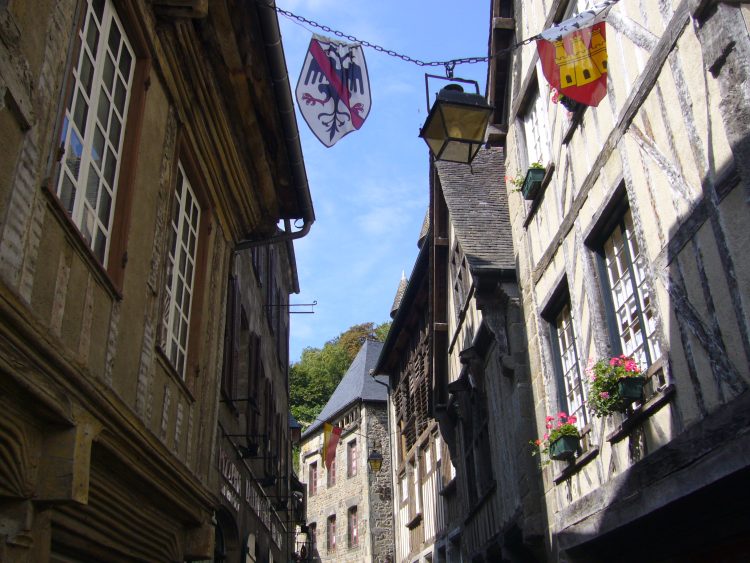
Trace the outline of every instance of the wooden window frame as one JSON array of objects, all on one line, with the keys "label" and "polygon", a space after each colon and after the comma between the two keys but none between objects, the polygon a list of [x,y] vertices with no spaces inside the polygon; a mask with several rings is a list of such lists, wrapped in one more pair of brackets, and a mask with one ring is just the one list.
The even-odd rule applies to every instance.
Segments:
[{"label": "wooden window frame", "polygon": [[[560,410],[564,410],[567,414],[577,416],[576,425],[582,435],[591,421],[591,416],[587,408],[587,384],[582,370],[583,366],[578,347],[579,339],[572,313],[569,290],[565,276],[550,299],[549,303],[542,312],[542,318],[548,323],[550,348],[552,353],[553,365],[557,387],[557,397]],[[573,333],[572,350],[575,360],[575,366],[580,392],[581,406],[575,412],[571,412],[571,406],[568,397],[559,330],[557,326],[561,315],[566,308],[570,311],[571,329]]]},{"label": "wooden window frame", "polygon": [[[171,229],[165,229],[166,240],[163,247],[165,256],[163,268],[163,279],[160,285],[162,293],[161,328],[158,349],[176,378],[184,382],[192,393],[199,372],[202,347],[204,339],[200,329],[203,323],[203,304],[208,273],[207,266],[213,219],[213,213],[204,189],[205,181],[200,171],[193,151],[183,131],[178,131],[171,177],[171,194],[174,193],[180,165],[190,183],[201,213],[196,252],[190,322],[184,377],[180,375],[170,359],[165,346],[165,309],[168,305],[165,291],[167,280],[167,259],[168,247],[171,242]],[[168,218],[172,216],[171,204]]]},{"label": "wooden window frame", "polygon": [[357,505],[350,507],[347,511],[347,526],[348,548],[356,548],[359,544]]},{"label": "wooden window frame", "polygon": [[328,553],[335,553],[336,549],[336,518],[335,514],[331,515],[327,518],[327,549]]},{"label": "wooden window frame", "polygon": [[[120,0],[109,0],[128,40],[134,57],[126,119],[122,125],[118,174],[115,187],[116,193],[110,208],[111,224],[109,230],[107,260],[104,264],[98,259],[84,238],[80,228],[65,208],[57,193],[63,155],[62,146],[50,154],[47,179],[42,183],[43,191],[50,201],[53,212],[65,230],[71,234],[71,241],[86,260],[106,289],[117,299],[121,299],[125,268],[127,263],[127,241],[131,220],[135,178],[138,168],[139,147],[144,117],[146,92],[150,83],[149,77],[152,61],[144,29],[147,24],[142,21],[131,3]],[[82,0],[77,11],[79,17],[70,45],[64,80],[57,108],[57,120],[53,135],[56,146],[62,134],[66,108],[74,93],[73,66],[77,68],[81,47],[79,36],[85,23],[86,3]],[[89,107],[89,115],[95,114],[98,108]]]},{"label": "wooden window frame", "polygon": [[327,470],[327,487],[330,488],[336,485],[336,461],[335,456],[330,466]]},{"label": "wooden window frame", "polygon": [[317,461],[309,463],[308,470],[308,496],[311,497],[317,495]]},{"label": "wooden window frame", "polygon": [[347,444],[347,478],[352,478],[357,476],[358,470],[358,460],[359,454],[356,439],[351,439]]},{"label": "wooden window frame", "polygon": [[[654,317],[658,316],[655,303],[656,295],[653,289],[653,285],[646,272],[641,272],[644,281],[639,285],[636,281],[638,277],[635,267],[635,261],[630,248],[626,218],[630,210],[626,204],[619,214],[609,220],[610,228],[600,234],[595,250],[596,254],[596,261],[599,274],[612,355],[619,355],[625,353],[617,317],[617,312],[613,296],[613,288],[610,280],[607,265],[606,245],[619,230],[623,243],[623,251],[630,281],[625,287],[634,301],[639,325],[643,340],[642,346],[643,354],[643,361],[635,358],[644,373],[661,355],[661,344],[659,340],[658,319],[653,319],[656,324],[650,337],[646,331],[645,309],[640,290],[641,286],[645,284],[651,299],[651,306],[654,311]],[[639,250],[636,260],[641,256],[643,247],[635,232],[631,213],[630,237],[634,238]],[[632,351],[627,354],[632,356]]]}]

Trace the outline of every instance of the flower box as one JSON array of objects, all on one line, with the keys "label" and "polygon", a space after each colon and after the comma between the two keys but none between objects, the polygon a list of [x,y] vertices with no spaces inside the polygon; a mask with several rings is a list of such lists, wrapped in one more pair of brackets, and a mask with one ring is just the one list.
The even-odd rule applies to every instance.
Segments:
[{"label": "flower box", "polygon": [[549,457],[553,460],[570,460],[574,458],[577,451],[580,451],[580,436],[562,435],[549,445]]},{"label": "flower box", "polygon": [[629,377],[625,377],[618,379],[618,392],[621,399],[628,404],[642,399],[643,389],[646,379],[641,376],[634,376]]},{"label": "flower box", "polygon": [[545,168],[531,167],[528,170],[521,189],[524,199],[533,201],[538,193],[545,175]]}]

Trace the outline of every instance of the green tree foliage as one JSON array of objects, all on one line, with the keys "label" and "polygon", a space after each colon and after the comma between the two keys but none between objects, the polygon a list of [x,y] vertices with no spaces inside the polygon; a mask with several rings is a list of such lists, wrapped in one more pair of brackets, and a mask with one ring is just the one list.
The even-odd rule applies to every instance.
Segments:
[{"label": "green tree foliage", "polygon": [[290,368],[290,397],[291,411],[296,420],[305,426],[313,422],[336,388],[342,377],[352,362],[366,338],[374,340],[385,341],[391,322],[376,325],[370,322],[355,325],[324,344],[322,348],[307,347],[303,351],[299,362],[293,363]]}]

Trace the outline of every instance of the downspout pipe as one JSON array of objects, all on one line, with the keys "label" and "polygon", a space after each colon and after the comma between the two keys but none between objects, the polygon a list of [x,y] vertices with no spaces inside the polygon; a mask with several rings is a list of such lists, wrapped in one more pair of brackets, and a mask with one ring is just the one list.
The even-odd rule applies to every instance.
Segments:
[{"label": "downspout pipe", "polygon": [[253,247],[285,241],[292,241],[303,237],[308,234],[315,218],[297,123],[289,79],[274,0],[264,0],[256,3],[259,20],[269,66],[276,103],[279,111],[287,153],[292,174],[292,179],[302,213],[303,226],[298,230],[292,232],[290,220],[286,219],[284,231],[263,239],[240,241],[235,247],[235,252]]}]

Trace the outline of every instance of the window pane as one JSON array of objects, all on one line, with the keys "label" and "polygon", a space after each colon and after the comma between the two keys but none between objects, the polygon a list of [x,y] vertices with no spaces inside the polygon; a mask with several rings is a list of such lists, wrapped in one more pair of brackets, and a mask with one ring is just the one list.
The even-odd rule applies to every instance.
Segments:
[{"label": "window pane", "polygon": [[91,14],[88,21],[88,26],[87,31],[86,42],[92,54],[97,52],[99,35],[99,31],[97,23],[92,14]]},{"label": "window pane", "polygon": [[[169,302],[168,307],[170,311],[168,322],[173,325],[167,333],[173,347],[181,358],[187,357],[188,335],[190,320],[191,301],[193,293],[195,253],[186,242],[190,229],[190,212],[196,204],[196,200],[193,191],[182,170],[182,166],[178,163],[178,171],[177,178],[182,181],[175,187],[175,197],[173,203],[173,219],[171,223],[172,231],[171,237],[172,243],[170,266],[171,274],[168,278],[166,291]],[[180,375],[184,377],[184,362],[175,365]],[[173,272],[175,263],[178,271]],[[311,481],[311,487],[314,491],[314,485]],[[313,470],[311,465],[311,479]]]},{"label": "window pane", "polygon": [[619,331],[618,335],[623,354],[633,357],[642,369],[646,369],[650,363],[660,355],[660,351],[656,331],[656,318],[653,307],[651,289],[646,277],[645,258],[640,253],[640,249],[633,233],[632,215],[629,209],[623,218],[622,224],[616,228],[604,246],[605,256],[616,323]]},{"label": "window pane", "polygon": [[582,380],[581,371],[577,348],[577,340],[572,320],[570,305],[566,304],[558,315],[555,321],[555,333],[557,337],[557,346],[562,368],[562,383],[567,404],[567,413],[576,417],[576,426],[581,430],[588,422],[589,418],[585,406],[587,395],[587,387]]}]

